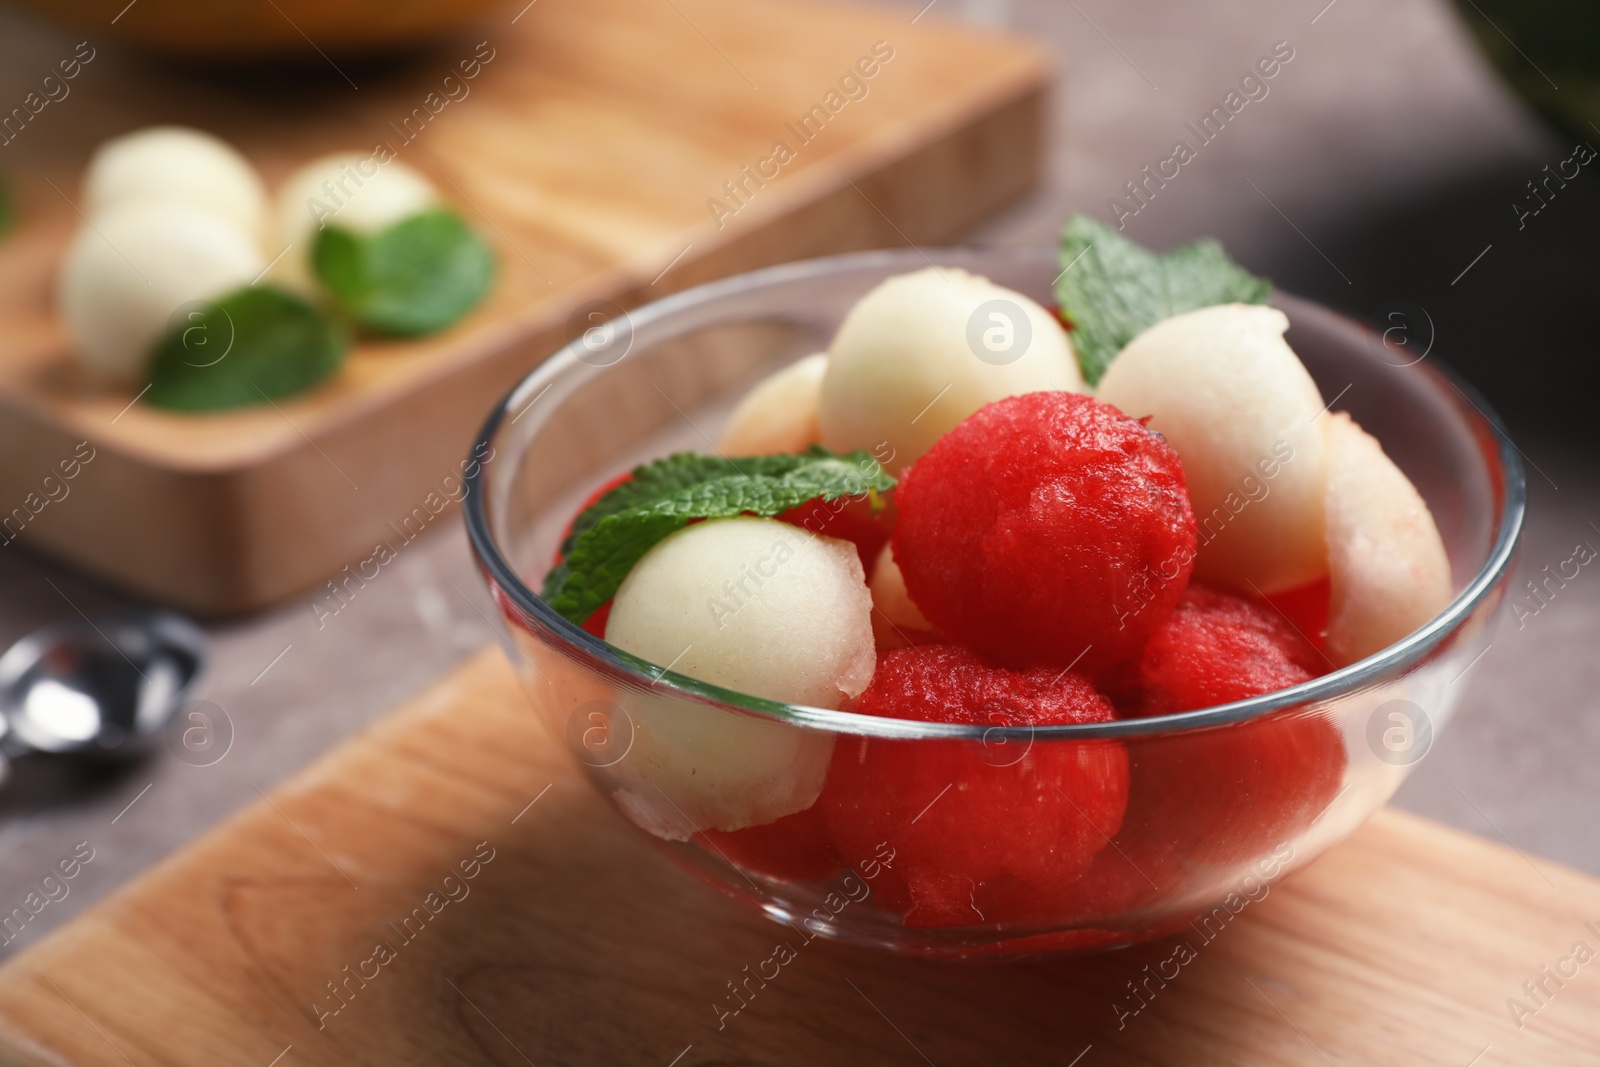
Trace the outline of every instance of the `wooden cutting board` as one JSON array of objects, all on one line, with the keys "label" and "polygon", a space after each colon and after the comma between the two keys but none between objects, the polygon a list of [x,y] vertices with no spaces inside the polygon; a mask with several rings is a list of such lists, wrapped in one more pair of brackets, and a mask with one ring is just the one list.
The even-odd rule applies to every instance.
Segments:
[{"label": "wooden cutting board", "polygon": [[[388,718],[0,969],[0,1064],[159,1067],[374,1065],[807,1064],[1305,1065],[1592,1065],[1600,1061],[1600,963],[1577,964],[1574,943],[1600,949],[1600,880],[1394,811],[1382,812],[1352,838],[1245,910],[1134,1014],[1128,984],[1174,951],[1170,941],[1102,956],[1001,964],[928,963],[812,941],[720,1031],[713,1003],[793,934],[673,868],[579,778],[564,750],[547,739],[499,650],[489,650]],[[1506,999],[1527,1002],[1521,983],[1543,980],[1554,995],[1515,1025]],[[335,1001],[327,985],[361,971],[374,976]],[[1542,964],[1578,971],[1559,988],[1540,973]],[[398,945],[387,962],[374,962],[377,941]],[[465,861],[474,878],[445,881]],[[404,925],[425,904],[436,916]]]},{"label": "wooden cutting board", "polygon": [[[425,525],[450,501],[472,435],[494,402],[523,373],[578,333],[573,313],[597,299],[628,307],[739,270],[837,251],[947,240],[1028,188],[1037,178],[1048,63],[1032,45],[904,13],[784,0],[543,0],[498,11],[477,29],[396,66],[324,62],[308,43],[307,62],[325,77],[310,88],[258,75],[209,76],[157,66],[102,43],[58,103],[48,104],[3,147],[0,165],[17,187],[20,227],[0,242],[0,538],[64,559],[156,600],[208,615],[249,610],[307,591],[344,564],[368,556],[412,515]],[[273,406],[202,416],[168,415],[83,379],[53,312],[56,267],[79,218],[74,205],[84,164],[100,139],[157,121],[210,128],[238,144],[273,182],[319,153],[384,144],[428,175],[494,246],[502,276],[488,302],[450,332],[420,341],[364,344],[330,385]],[[18,101],[77,44],[0,12],[0,91]],[[44,480],[75,455],[93,454],[70,482]],[[462,62],[488,56],[471,82],[442,82]],[[770,175],[764,185],[744,176],[746,165]]]}]

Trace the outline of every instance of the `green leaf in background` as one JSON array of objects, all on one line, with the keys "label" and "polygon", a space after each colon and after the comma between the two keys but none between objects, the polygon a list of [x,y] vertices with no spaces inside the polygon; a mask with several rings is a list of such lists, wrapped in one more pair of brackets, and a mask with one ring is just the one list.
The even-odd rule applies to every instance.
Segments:
[{"label": "green leaf in background", "polygon": [[347,345],[344,335],[328,317],[297,296],[267,285],[238,289],[187,313],[159,342],[152,357],[152,380],[146,399],[155,406],[192,411],[237,407],[296,393],[323,379],[341,364]]},{"label": "green leaf in background", "polygon": [[339,306],[362,326],[391,335],[414,335],[434,332],[452,324],[481,300],[492,284],[495,271],[493,257],[487,245],[452,212],[433,210],[411,216],[377,233],[365,236],[330,224],[318,234],[312,253],[314,270]]},{"label": "green leaf in background", "polygon": [[1249,274],[1230,260],[1217,241],[1201,239],[1164,255],[1148,251],[1107,226],[1080,214],[1071,217],[1063,233],[1061,255],[1064,271],[1055,288],[1061,310],[1073,325],[1072,340],[1085,381],[1094,386],[1121,348],[1148,327],[1165,318],[1199,308],[1228,303],[1266,304],[1272,288],[1271,281]]},{"label": "green leaf in background", "polygon": [[564,558],[546,577],[542,596],[560,615],[580,625],[612,596],[633,566],[658,542],[695,519],[731,517],[749,513],[769,518],[811,500],[888,492],[896,483],[867,451],[837,455],[815,445],[808,452],[733,459],[680,452],[634,469],[631,479],[616,486],[578,516],[562,548]]}]

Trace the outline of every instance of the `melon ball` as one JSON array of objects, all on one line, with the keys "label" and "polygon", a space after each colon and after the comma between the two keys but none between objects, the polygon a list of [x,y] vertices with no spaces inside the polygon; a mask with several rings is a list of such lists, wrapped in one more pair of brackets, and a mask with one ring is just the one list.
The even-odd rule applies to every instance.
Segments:
[{"label": "melon ball", "polygon": [[272,254],[288,249],[273,267],[272,278],[277,283],[304,293],[314,293],[318,287],[312,268],[312,252],[317,232],[330,223],[361,234],[372,234],[434,206],[440,197],[431,181],[411,167],[392,159],[385,163],[375,153],[347,152],[322,157],[295,170],[279,189],[275,210],[276,235]]},{"label": "melon ball", "polygon": [[665,686],[626,687],[561,657],[546,657],[540,644],[520,628],[511,629],[511,637],[547,680],[546,694],[566,704],[568,719],[563,728],[569,749],[630,820],[650,834],[680,842],[708,829],[734,830],[765,825],[813,806],[823,785],[834,743],[831,734],[767,718],[712,707]]},{"label": "melon ball", "polygon": [[129,203],[156,200],[176,201],[211,209],[254,238],[261,235],[266,208],[263,183],[252,164],[228,143],[202,131],[179,126],[157,126],[138,130],[105,141],[92,156],[84,180],[85,213],[92,218]]},{"label": "melon ball", "polygon": [[215,297],[252,281],[266,265],[256,243],[226,217],[199,206],[160,200],[130,202],[107,210],[90,226],[82,227],[69,246],[60,271],[58,298],[60,313],[81,361],[108,381],[134,385],[145,377],[154,345],[167,331],[172,315],[188,302]]},{"label": "melon ball", "polygon": [[1327,537],[1331,600],[1325,649],[1331,659],[1342,667],[1385,649],[1430,621],[1449,605],[1454,594],[1449,561],[1430,509],[1404,473],[1384,453],[1380,444],[1343,412],[1324,419],[1323,430],[1327,444]]},{"label": "melon ball", "polygon": [[1039,391],[1086,391],[1065,331],[1051,313],[1026,296],[956,268],[931,268],[885,280],[860,300],[847,315],[831,345],[821,388],[819,415],[822,443],[834,451],[893,449],[884,466],[893,474],[915,462],[944,433],[985,405],[1010,396]]},{"label": "melon ball", "polygon": [[1135,337],[1112,361],[1095,395],[1165,436],[1182,461],[1200,538],[1195,578],[1267,595],[1303,585],[1327,573],[1324,531],[1325,451],[1318,417],[1324,406],[1318,388],[1283,337],[1289,321],[1280,310],[1264,306],[1233,304],[1200,309],[1163,320]]},{"label": "melon ball", "polygon": [[607,626],[607,641],[639,657],[713,684],[774,701],[832,708],[863,691],[876,664],[870,624],[871,601],[855,546],[771,519],[735,518],[692,524],[656,544],[633,568],[618,589]]},{"label": "melon ball", "polygon": [[869,584],[874,609],[872,623],[878,649],[885,651],[915,645],[932,643],[941,640],[935,627],[910,598],[901,569],[894,559],[891,545],[886,544],[876,559]]},{"label": "melon ball", "polygon": [[[877,661],[870,624],[871,601],[855,546],[770,519],[736,518],[695,523],[661,541],[636,564],[617,591],[607,626],[607,640],[624,650],[673,671],[769,700],[833,708],[866,689]],[[616,769],[618,803],[632,820],[658,836],[681,840],[707,829],[733,831],[810,808],[822,789],[833,745],[832,734],[649,694],[635,702],[633,750]]]},{"label": "melon ball", "polygon": [[742,398],[731,414],[718,442],[719,449],[726,455],[736,457],[801,452],[820,440],[818,410],[821,384],[827,365],[827,353],[819,353],[804,358],[761,380]]},{"label": "melon ball", "polygon": [[614,800],[632,822],[656,836],[681,842],[707,830],[731,831],[764,825],[812,807],[823,789],[834,746],[832,733],[710,707],[667,695],[646,693],[622,699],[631,721],[631,748],[623,759],[606,771]]}]

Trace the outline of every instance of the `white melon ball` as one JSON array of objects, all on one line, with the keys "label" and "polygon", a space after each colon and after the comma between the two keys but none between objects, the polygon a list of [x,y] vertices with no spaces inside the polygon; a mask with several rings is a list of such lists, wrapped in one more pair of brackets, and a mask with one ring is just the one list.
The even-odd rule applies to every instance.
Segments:
[{"label": "white melon ball", "polygon": [[440,197],[432,182],[416,170],[394,159],[384,164],[374,153],[347,152],[324,156],[295,170],[281,185],[275,206],[276,238],[272,245],[272,255],[288,249],[273,267],[272,279],[277,283],[304,293],[316,292],[317,285],[312,268],[312,250],[318,230],[331,223],[361,234],[373,234],[436,205]]},{"label": "white melon ball", "polygon": [[606,772],[613,786],[612,797],[634,824],[667,840],[685,840],[706,829],[730,831],[769,823],[813,806],[823,788],[833,752],[833,734],[706,706],[685,700],[647,693],[621,700],[632,721],[632,745],[626,756]]},{"label": "white melon ball", "polygon": [[863,691],[876,667],[870,620],[871,601],[856,548],[847,542],[821,537],[773,519],[737,518],[696,523],[657,543],[633,568],[615,594],[606,640],[639,657],[701,680],[770,700],[832,708]]},{"label": "white melon ball", "polygon": [[886,279],[861,299],[847,315],[831,345],[821,389],[820,424],[823,444],[836,451],[863,449],[876,452],[885,442],[893,455],[883,464],[892,474],[910,465],[947,431],[985,405],[1010,396],[1039,391],[1086,391],[1066,333],[1054,316],[1026,296],[956,268],[932,268]]},{"label": "white melon ball", "polygon": [[[866,688],[877,662],[870,623],[871,599],[854,546],[769,519],[737,518],[696,523],[666,538],[637,563],[617,591],[607,626],[607,641],[650,662],[720,686],[776,701],[833,708]],[[833,745],[832,734],[646,694],[632,704],[635,726],[632,752],[615,769],[618,803],[635,822],[659,836],[680,840],[709,827],[728,830],[763,824],[812,806],[821,791]]]},{"label": "white melon ball", "polygon": [[78,355],[85,364],[108,381],[134,385],[145,378],[153,345],[167,332],[172,315],[187,302],[215,297],[251,282],[265,266],[259,246],[227,218],[201,207],[169,201],[134,201],[105,211],[91,226],[82,226],[69,246],[60,271],[58,298],[60,312]]},{"label": "white melon ball", "polygon": [[104,141],[91,158],[84,180],[85,212],[92,219],[125,204],[156,200],[176,201],[207,208],[231,221],[243,232],[257,238],[262,234],[266,207],[264,185],[252,164],[229,144],[200,130],[177,126],[154,126]]},{"label": "white melon ball", "polygon": [[874,607],[873,622],[875,638],[880,651],[933,642],[939,638],[936,629],[910,597],[900,568],[893,557],[892,546],[886,544],[876,560],[869,585]]},{"label": "white melon ball", "polygon": [[1181,458],[1198,529],[1199,545],[1194,576],[1249,592],[1274,593],[1320,578],[1328,570],[1324,529],[1325,450],[1318,418],[1324,404],[1317,387],[1283,336],[1289,321],[1280,310],[1264,306],[1232,304],[1205,308],[1164,319],[1135,337],[1115,358],[1098,385],[1096,397],[1135,418],[1150,417],[1149,427],[1163,434]]},{"label": "white melon ball", "polygon": [[819,353],[804,358],[758,382],[740,401],[731,414],[719,438],[718,447],[725,455],[737,457],[800,452],[820,440],[818,413],[821,384],[827,365],[827,353]]},{"label": "white melon ball", "polygon": [[1340,412],[1325,419],[1323,429],[1327,444],[1327,532],[1331,601],[1326,647],[1329,657],[1340,667],[1358,661],[1395,643],[1431,620],[1447,607],[1453,596],[1450,564],[1430,509],[1404,473],[1386,456],[1379,443],[1345,414]]}]

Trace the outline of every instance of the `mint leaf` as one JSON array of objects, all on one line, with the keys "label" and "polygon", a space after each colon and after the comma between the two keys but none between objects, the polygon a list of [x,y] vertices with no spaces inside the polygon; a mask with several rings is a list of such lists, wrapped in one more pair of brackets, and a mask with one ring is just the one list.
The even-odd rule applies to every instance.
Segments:
[{"label": "mint leaf", "polygon": [[887,492],[896,483],[867,451],[836,455],[815,445],[805,453],[731,459],[681,452],[636,468],[629,480],[618,485],[579,515],[561,549],[564,558],[546,577],[542,596],[560,615],[580,625],[613,595],[633,566],[658,542],[695,519],[729,517],[746,514],[770,517],[814,499],[832,500],[847,496]]},{"label": "mint leaf", "polygon": [[[783,477],[803,469],[814,475],[827,475],[838,470],[845,480],[852,475],[831,464],[818,466],[818,457],[836,458],[818,445],[806,453],[773,455],[735,460],[689,452],[676,453],[636,468],[627,480],[610,490],[575,519],[571,531],[559,549],[563,555],[569,555],[579,538],[608,515],[651,504],[661,499],[687,492],[712,480],[721,478],[750,479]],[[866,485],[846,489],[844,495],[865,491]],[[881,491],[894,484],[891,479],[886,486],[875,486]]]},{"label": "mint leaf", "polygon": [[1060,308],[1073,326],[1072,341],[1085,381],[1094,386],[1121,348],[1149,326],[1174,315],[1204,307],[1234,302],[1266,304],[1272,288],[1271,281],[1250,274],[1231,261],[1217,241],[1202,239],[1163,255],[1148,251],[1107,226],[1080,214],[1070,218],[1062,237],[1061,260],[1064,270],[1055,287]]},{"label": "mint leaf", "polygon": [[185,315],[158,343],[152,355],[152,379],[146,398],[153,406],[193,411],[235,407],[300,392],[333,372],[342,362],[348,342],[330,318],[297,296],[272,286],[237,289]]},{"label": "mint leaf", "polygon": [[495,270],[492,254],[486,244],[453,213],[432,209],[407,218],[375,234],[363,235],[330,224],[318,233],[312,252],[314,270],[342,309],[363,326],[380,332],[398,335],[426,334],[449,326],[479,302],[491,286]]}]

